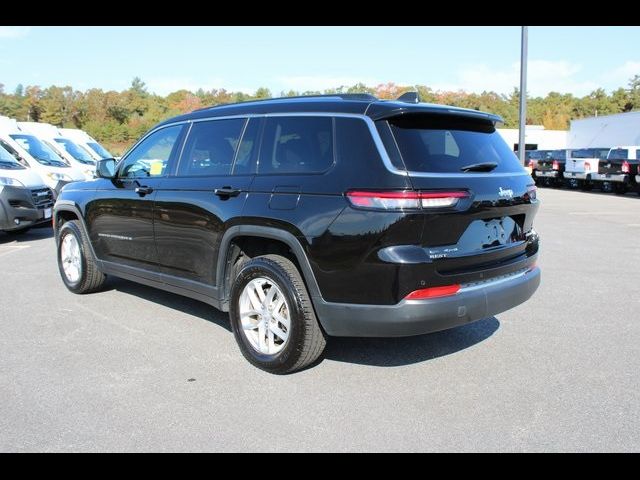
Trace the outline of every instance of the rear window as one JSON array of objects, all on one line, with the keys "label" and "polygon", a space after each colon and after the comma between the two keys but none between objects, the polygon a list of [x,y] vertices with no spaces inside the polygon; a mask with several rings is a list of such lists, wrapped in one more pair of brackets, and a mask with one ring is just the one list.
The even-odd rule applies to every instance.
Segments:
[{"label": "rear window", "polygon": [[496,168],[491,172],[501,172],[522,173],[522,168],[515,154],[506,144],[492,123],[473,119],[449,117],[420,115],[400,117],[388,120],[388,124],[400,152],[406,170],[416,172],[443,173],[461,173],[464,167],[481,163],[496,163]]},{"label": "rear window", "polygon": [[266,120],[258,169],[258,174],[320,173],[325,171],[334,163],[333,142],[333,119],[329,117],[273,117]]},{"label": "rear window", "polygon": [[613,149],[609,152],[608,159],[618,160],[623,159],[627,159],[628,157],[628,149]]}]

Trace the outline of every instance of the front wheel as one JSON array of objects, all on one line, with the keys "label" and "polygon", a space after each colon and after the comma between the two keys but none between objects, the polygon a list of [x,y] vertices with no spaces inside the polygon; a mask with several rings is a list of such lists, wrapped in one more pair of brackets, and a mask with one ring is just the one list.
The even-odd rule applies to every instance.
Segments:
[{"label": "front wheel", "polygon": [[318,322],[302,277],[294,264],[286,258],[276,255],[265,255],[250,260],[241,267],[232,286],[229,312],[232,329],[236,340],[244,357],[256,367],[275,374],[286,374],[302,369],[316,361],[322,353],[326,344],[326,337]]},{"label": "front wheel", "polygon": [[78,221],[75,220],[64,223],[60,230],[58,245],[58,263],[60,274],[65,285],[70,291],[80,294],[93,292],[101,288],[105,281],[106,277],[102,272],[100,272],[90,250],[89,242],[79,225]]}]

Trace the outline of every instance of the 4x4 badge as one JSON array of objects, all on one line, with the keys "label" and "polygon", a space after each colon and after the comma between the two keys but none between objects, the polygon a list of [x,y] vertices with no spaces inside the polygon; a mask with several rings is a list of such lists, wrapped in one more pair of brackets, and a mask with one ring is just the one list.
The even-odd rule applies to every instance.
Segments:
[{"label": "4x4 badge", "polygon": [[514,194],[512,189],[504,189],[501,187],[499,187],[499,189],[498,193],[500,197],[513,198],[513,196]]}]

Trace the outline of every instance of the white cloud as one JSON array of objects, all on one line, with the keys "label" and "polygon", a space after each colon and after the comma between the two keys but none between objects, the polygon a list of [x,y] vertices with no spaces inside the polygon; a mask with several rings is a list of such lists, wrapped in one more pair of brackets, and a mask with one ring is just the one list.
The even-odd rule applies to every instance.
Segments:
[{"label": "white cloud", "polygon": [[291,76],[279,77],[275,80],[282,86],[282,90],[286,90],[309,91],[322,91],[326,89],[335,88],[342,86],[352,86],[358,83],[363,83],[369,86],[374,86],[382,82],[375,79],[363,77],[337,76],[325,76],[321,75],[313,76]]},{"label": "white cloud", "polygon": [[0,38],[20,38],[26,36],[29,32],[31,28],[30,27],[8,26],[0,26]]},{"label": "white cloud", "polygon": [[[565,61],[531,60],[528,62],[527,83],[527,92],[533,96],[543,96],[552,91],[563,93],[572,93],[578,96],[586,95],[602,85],[597,82],[584,78],[581,65]],[[437,84],[432,87],[436,90],[463,90],[471,92],[494,91],[500,93],[510,93],[514,87],[519,87],[520,62],[515,62],[506,68],[496,69],[483,64],[467,66],[459,70],[456,81],[448,84]]]},{"label": "white cloud", "polygon": [[157,78],[143,79],[146,84],[148,91],[163,96],[175,91],[185,89],[194,92],[201,88],[207,91],[216,88],[223,88],[222,86],[224,82],[222,78],[214,78],[207,81],[197,81],[190,77],[155,77]]}]

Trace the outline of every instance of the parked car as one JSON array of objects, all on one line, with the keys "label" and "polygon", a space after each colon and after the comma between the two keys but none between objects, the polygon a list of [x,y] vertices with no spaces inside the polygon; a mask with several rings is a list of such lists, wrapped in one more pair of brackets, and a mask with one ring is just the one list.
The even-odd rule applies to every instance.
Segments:
[{"label": "parked car", "polygon": [[568,185],[572,188],[579,188],[583,190],[591,190],[594,185],[591,174],[598,173],[600,160],[606,159],[610,148],[585,148],[580,149],[571,150],[569,159],[566,164],[565,168],[564,177]]},{"label": "parked car", "polygon": [[607,189],[611,185],[614,192],[620,195],[624,194],[630,190],[638,190],[638,183],[635,177],[639,175],[638,166],[640,158],[639,152],[640,146],[617,146],[610,149],[606,159],[600,163],[599,173],[591,175],[592,181],[600,183],[603,189]]},{"label": "parked car", "polygon": [[67,185],[57,200],[54,213],[58,263],[62,281],[71,292],[84,293],[100,289],[107,275],[119,276],[201,300],[229,313],[232,330],[244,356],[255,366],[274,373],[288,373],[312,364],[321,354],[328,336],[401,336],[422,334],[461,325],[499,313],[526,301],[538,287],[541,272],[536,265],[539,241],[532,222],[539,207],[533,182],[494,127],[500,118],[492,114],[447,106],[379,100],[369,95],[337,95],[255,101],[200,110],[162,122],[145,135],[117,164],[113,159],[98,161],[97,181]]},{"label": "parked car", "polygon": [[557,187],[562,187],[564,184],[564,175],[565,167],[568,154],[568,150],[565,149],[551,150],[548,154],[536,161],[535,178],[538,185]]},{"label": "parked car", "polygon": [[0,147],[0,230],[12,234],[18,234],[26,232],[33,226],[46,222],[51,222],[53,202],[53,192],[44,183],[41,177],[31,169],[25,167],[15,160],[13,156],[4,148]]},{"label": "parked car", "polygon": [[114,156],[96,140],[83,130],[67,128],[61,128],[60,131],[64,136],[72,140],[80,146],[85,148],[92,156],[96,160],[104,158],[113,158]]},{"label": "parked car", "polygon": [[18,122],[18,127],[23,131],[34,135],[38,138],[53,150],[69,164],[82,172],[87,180],[93,179],[95,174],[95,168],[96,162],[90,154],[71,140],[62,135],[58,128],[50,124],[38,122]]},{"label": "parked car", "polygon": [[49,147],[36,137],[19,129],[15,120],[0,116],[0,146],[11,153],[17,161],[40,175],[47,186],[55,191],[56,195],[64,185],[76,181],[84,180],[85,176],[82,172],[70,166],[57,154]]},{"label": "parked car", "polygon": [[536,178],[537,162],[540,160],[545,158],[551,154],[551,150],[532,150],[527,152],[529,159],[528,161],[532,171],[531,175],[535,181],[537,186],[540,180]]}]

